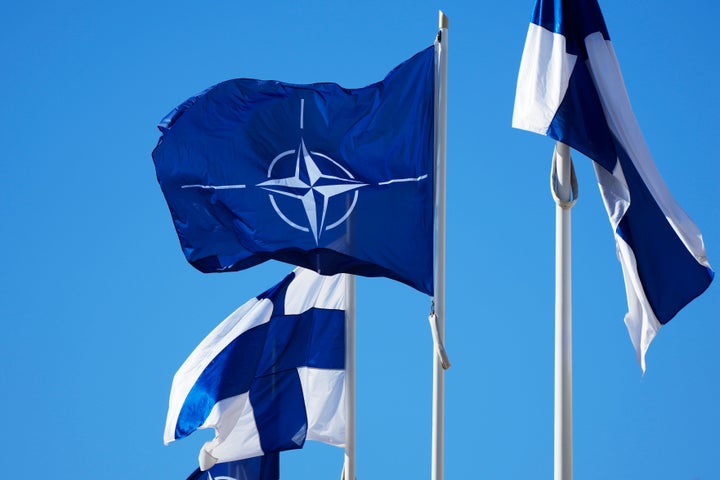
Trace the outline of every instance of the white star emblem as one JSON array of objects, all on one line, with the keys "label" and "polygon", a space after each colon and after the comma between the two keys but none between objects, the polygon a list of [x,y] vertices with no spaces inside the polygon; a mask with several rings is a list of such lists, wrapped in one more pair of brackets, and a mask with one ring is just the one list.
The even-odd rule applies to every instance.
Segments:
[{"label": "white star emblem", "polygon": [[[346,219],[354,206],[357,198],[357,191],[352,206],[341,219],[325,227],[329,201],[334,196],[353,191],[368,185],[353,179],[351,174],[327,156],[315,152],[311,153],[322,157],[334,163],[344,171],[350,178],[344,178],[323,173],[307,148],[302,138],[297,152],[294,175],[289,177],[277,179],[271,179],[256,185],[268,191],[300,200],[306,214],[309,227],[317,244],[322,231],[333,228]],[[308,228],[300,226],[288,219],[280,210],[272,195],[269,196],[277,213],[290,225],[308,232]],[[273,167],[278,159],[295,151],[290,151],[277,157],[271,164],[267,176],[271,176]]]},{"label": "white star emblem", "polygon": [[[311,232],[317,245],[323,232],[336,227],[344,222],[351,214],[358,200],[358,189],[370,185],[354,179],[349,171],[330,157],[322,153],[308,150],[302,137],[297,150],[289,150],[279,154],[273,159],[268,168],[268,180],[255,185],[269,192],[269,199],[276,213],[284,222],[292,227],[305,232]],[[290,219],[280,208],[273,194],[300,200],[306,217],[300,222],[308,226],[301,225]],[[336,220],[328,219],[328,208],[333,197],[350,192],[354,193],[352,201],[340,218]],[[295,155],[293,175],[282,178],[273,178],[273,169],[281,160],[291,155]],[[230,190],[247,188],[246,184],[216,185],[192,184],[180,188],[197,188],[211,190]],[[427,174],[414,178],[400,178],[379,182],[377,186],[403,182],[419,182],[427,179]],[[316,159],[322,160],[326,167],[331,164],[330,169],[341,172],[346,176],[328,175],[321,170]],[[304,100],[301,98],[300,129],[304,128]]]}]

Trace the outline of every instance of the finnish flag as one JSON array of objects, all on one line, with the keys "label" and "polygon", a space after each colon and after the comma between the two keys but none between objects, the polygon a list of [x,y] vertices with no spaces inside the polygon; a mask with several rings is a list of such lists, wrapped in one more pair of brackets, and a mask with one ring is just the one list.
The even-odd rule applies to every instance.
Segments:
[{"label": "finnish flag", "polygon": [[641,366],[645,372],[645,355],[649,345],[661,326],[673,318],[677,312],[709,286],[714,274],[708,261],[700,231],[671,195],[654,163],[633,113],[620,70],[597,0],[536,0],[519,71],[512,126],[549,136],[572,147],[593,160],[600,189],[615,237],[618,256],[622,266],[629,310],[624,319]]},{"label": "finnish flag", "polygon": [[215,464],[259,456],[272,452],[301,448],[306,440],[315,440],[341,447],[345,444],[345,275],[325,276],[298,267],[280,283],[240,307],[213,330],[196,348],[175,374],[171,389],[164,439],[165,444],[188,435],[197,429],[214,428],[216,437],[204,444],[199,455],[200,469],[207,470]]},{"label": "finnish flag", "polygon": [[279,453],[271,453],[260,457],[256,457],[232,462],[222,463],[218,463],[205,472],[198,468],[185,480],[279,480],[280,476],[279,469]]}]

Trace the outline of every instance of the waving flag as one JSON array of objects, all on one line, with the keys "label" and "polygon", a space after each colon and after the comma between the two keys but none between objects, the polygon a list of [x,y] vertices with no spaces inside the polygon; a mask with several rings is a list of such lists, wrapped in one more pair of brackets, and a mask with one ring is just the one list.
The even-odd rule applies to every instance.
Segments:
[{"label": "waving flag", "polygon": [[198,429],[214,428],[217,436],[202,447],[199,458],[201,470],[206,470],[218,462],[226,462],[259,456],[277,451],[301,448],[307,438],[344,448],[345,436],[344,362],[345,348],[345,275],[321,276],[312,271],[298,268],[279,284],[240,307],[212,331],[191,354],[175,375],[172,385],[164,437],[165,444],[184,437]]},{"label": "waving flag", "polygon": [[279,480],[279,453],[272,453],[259,457],[255,457],[238,461],[217,464],[205,472],[198,468],[186,480]]},{"label": "waving flag", "polygon": [[714,274],[707,259],[700,231],[671,195],[655,165],[637,123],[627,95],[618,63],[599,6],[595,0],[537,0],[528,32],[519,74],[513,119],[513,127],[549,136],[572,147],[593,160],[601,192],[615,236],[618,256],[623,270],[629,309],[625,321],[643,371],[647,348],[661,326],[671,320],[677,312],[709,286]]},{"label": "waving flag", "polygon": [[172,111],[159,125],[162,135],[152,154],[157,175],[187,260],[203,273],[239,270],[273,259],[315,270],[322,274],[351,273],[367,276],[385,276],[407,284],[428,295],[433,293],[433,208],[434,50],[431,46],[392,70],[383,81],[356,90],[329,83],[302,85],[247,79],[225,81],[190,99]]}]

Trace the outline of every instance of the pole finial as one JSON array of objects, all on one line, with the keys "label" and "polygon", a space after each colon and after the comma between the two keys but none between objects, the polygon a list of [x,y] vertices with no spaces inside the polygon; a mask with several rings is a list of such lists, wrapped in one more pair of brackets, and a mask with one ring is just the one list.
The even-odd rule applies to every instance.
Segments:
[{"label": "pole finial", "polygon": [[439,14],[438,21],[439,21],[438,26],[439,29],[447,29],[449,26],[449,21],[448,17],[444,14],[442,10],[439,10]]}]

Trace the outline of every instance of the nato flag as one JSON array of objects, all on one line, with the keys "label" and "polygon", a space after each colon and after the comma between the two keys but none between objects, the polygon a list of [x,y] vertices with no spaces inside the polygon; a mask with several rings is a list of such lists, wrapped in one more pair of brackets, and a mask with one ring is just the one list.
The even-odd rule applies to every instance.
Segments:
[{"label": "nato flag", "polygon": [[179,105],[159,125],[162,134],[152,154],[159,182],[167,202],[187,261],[202,272],[237,271],[273,259],[315,270],[324,275],[343,273],[393,278],[432,296],[433,286],[434,50],[431,46],[392,70],[383,81],[359,89],[346,89],[331,83],[301,85],[250,79],[236,79],[220,83]]}]

